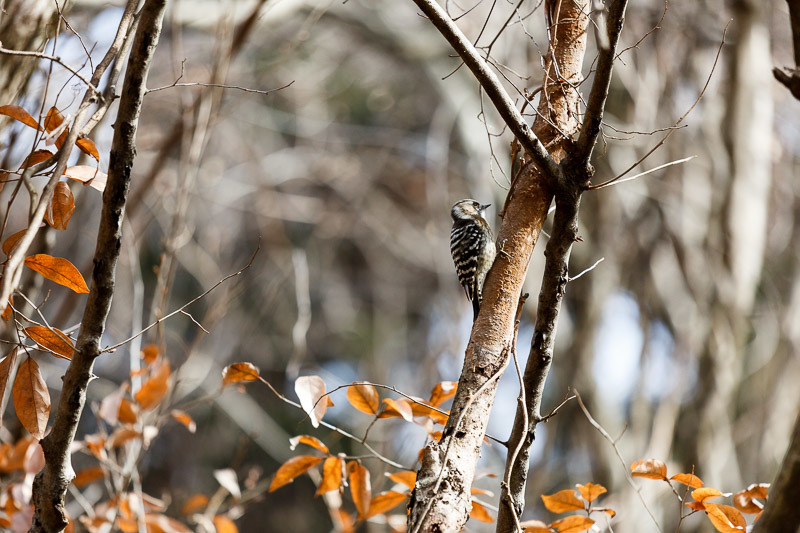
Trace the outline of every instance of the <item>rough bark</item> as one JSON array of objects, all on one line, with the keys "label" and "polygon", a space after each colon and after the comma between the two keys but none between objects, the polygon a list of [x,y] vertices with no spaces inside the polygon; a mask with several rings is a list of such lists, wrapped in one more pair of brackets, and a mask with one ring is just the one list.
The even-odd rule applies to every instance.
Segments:
[{"label": "rough bark", "polygon": [[[579,96],[572,87],[580,78],[588,21],[589,1],[547,5],[551,19],[555,22],[540,110],[543,117],[533,125],[534,143],[520,137],[530,132],[531,128],[516,128],[513,112],[506,107],[508,97],[491,98],[526,152],[526,158],[534,162],[514,180],[504,208],[504,219],[497,236],[503,250],[486,279],[483,304],[472,331],[458,388],[442,439],[427,446],[410,506],[408,531],[459,532],[467,521],[471,507],[470,490],[498,380],[508,363],[516,308],[530,257],[539,235],[553,197],[553,186],[562,182],[562,169],[553,166],[565,156],[572,139],[564,137],[577,131]],[[452,21],[442,22],[443,12],[433,12],[426,1],[414,0],[449,41],[471,69],[483,87],[498,87],[482,68],[473,68],[473,50],[454,34]],[[536,152],[543,142],[550,152],[546,158]]]},{"label": "rough bark", "polygon": [[148,70],[159,38],[166,0],[148,0],[143,7],[127,68],[111,150],[107,185],[103,197],[103,206],[94,259],[91,290],[85,309],[74,354],[63,380],[64,384],[52,430],[41,442],[46,462],[44,469],[36,476],[33,487],[34,517],[31,531],[61,531],[67,526],[67,520],[64,511],[65,492],[75,475],[71,465],[70,449],[86,398],[86,389],[91,378],[94,361],[100,353],[100,343],[114,292],[116,264],[120,253],[122,220],[130,182],[135,151],[135,138]]},{"label": "rough bark", "polygon": [[[545,250],[545,268],[540,293],[536,325],[529,356],[523,378],[523,389],[509,440],[507,459],[497,523],[497,532],[516,530],[525,504],[525,491],[531,447],[534,441],[536,425],[542,420],[541,409],[544,387],[553,357],[555,339],[561,303],[569,280],[568,265],[572,244],[578,239],[578,215],[581,195],[587,186],[592,173],[590,159],[599,131],[608,91],[616,48],[624,19],[627,0],[619,0],[608,4],[607,26],[598,31],[605,31],[606,35],[597,40],[607,42],[607,48],[601,51],[578,142],[572,145],[562,138],[555,154],[564,169],[564,179],[554,191],[556,207],[552,234]],[[550,17],[557,28],[552,32],[560,72],[564,75],[564,65],[571,67],[566,76],[573,83],[580,80],[587,34],[589,3],[576,3],[564,6]],[[550,116],[553,123],[562,131],[572,134],[577,130],[577,122],[571,114]],[[580,98],[576,91],[569,90],[558,95],[565,100],[563,107],[570,109],[577,107]],[[556,128],[543,121],[534,125],[534,130],[544,136],[552,135]],[[553,65],[549,65],[547,87],[559,88]],[[540,104],[540,113],[547,112],[554,101],[552,95]],[[576,43],[558,49],[558,43]]]},{"label": "rough bark", "polygon": [[763,514],[755,524],[753,533],[765,533],[778,532],[795,533],[800,532],[800,487],[800,415],[795,423],[792,439],[776,479],[770,489],[768,498]]}]

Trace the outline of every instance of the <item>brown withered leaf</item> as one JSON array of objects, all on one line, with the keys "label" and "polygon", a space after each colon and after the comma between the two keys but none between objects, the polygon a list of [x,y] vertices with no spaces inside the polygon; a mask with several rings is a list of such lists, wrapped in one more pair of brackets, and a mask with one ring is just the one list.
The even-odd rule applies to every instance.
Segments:
[{"label": "brown withered leaf", "polygon": [[180,512],[184,515],[190,515],[204,510],[210,501],[209,497],[203,494],[195,494],[186,500],[186,501],[181,508]]},{"label": "brown withered leaf", "polygon": [[553,513],[561,513],[576,510],[583,510],[585,507],[585,502],[578,498],[574,490],[569,489],[565,489],[551,495],[540,495],[546,508]]},{"label": "brown withered leaf", "polygon": [[38,130],[42,129],[38,122],[22,107],[14,105],[5,105],[0,107],[0,114],[8,116],[30,127]]},{"label": "brown withered leaf", "polygon": [[293,452],[299,443],[305,444],[314,448],[328,455],[329,451],[327,446],[321,441],[317,438],[309,435],[298,435],[290,439],[290,448]]},{"label": "brown withered leaf", "polygon": [[318,496],[330,491],[337,490],[340,488],[342,480],[342,462],[340,458],[335,456],[330,456],[325,458],[322,469],[322,479],[314,496]]},{"label": "brown withered leaf", "polygon": [[5,321],[10,320],[12,315],[13,310],[12,308],[14,303],[13,300],[13,296],[14,295],[10,296],[6,305],[2,312],[1,318]]},{"label": "brown withered leaf", "polygon": [[[766,483],[750,485],[746,490],[734,494],[733,499],[734,506],[740,511],[745,513],[754,514],[760,513],[765,506],[755,498],[767,499],[767,492],[770,485]],[[3,389],[0,389],[1,394]]]},{"label": "brown withered leaf", "polygon": [[547,525],[543,522],[539,520],[527,520],[520,523],[524,533],[550,533],[554,530]]},{"label": "brown withered leaf", "polygon": [[71,360],[74,349],[74,345],[72,341],[66,334],[55,328],[50,328],[43,326],[32,326],[23,329],[24,334],[38,344],[43,350],[56,356],[64,359]]},{"label": "brown withered leaf", "polygon": [[395,400],[390,398],[386,398],[382,400],[384,407],[378,415],[378,418],[385,418],[400,417],[409,422],[413,422],[413,412],[409,400],[403,398]]},{"label": "brown withered leaf", "polygon": [[109,438],[107,443],[109,448],[117,448],[122,446],[129,441],[133,439],[139,439],[143,436],[141,432],[133,427],[127,426],[123,426],[115,430]]},{"label": "brown withered leaf", "polygon": [[128,383],[124,382],[117,390],[104,397],[100,404],[98,415],[110,425],[115,426],[119,419],[120,406],[126,394],[129,387]]},{"label": "brown withered leaf", "polygon": [[409,490],[413,490],[415,486],[416,478],[416,472],[409,470],[406,470],[393,473],[386,473],[387,477],[396,483],[406,486]]},{"label": "brown withered leaf", "polygon": [[196,433],[196,424],[189,414],[183,411],[175,409],[170,412],[171,417],[176,420],[182,424],[188,429],[190,433]]},{"label": "brown withered leaf", "polygon": [[560,520],[554,521],[551,525],[551,527],[555,528],[558,533],[581,533],[591,528],[595,523],[593,519],[585,516],[573,515]]},{"label": "brown withered leaf", "polygon": [[451,381],[443,381],[435,385],[433,389],[432,389],[428,403],[433,406],[437,407],[455,395],[458,383]]},{"label": "brown withered leaf", "polygon": [[136,401],[143,410],[150,410],[156,408],[168,391],[169,378],[171,374],[171,369],[168,361],[162,361],[162,363],[156,368],[151,376],[134,395]]},{"label": "brown withered leaf", "polygon": [[[16,366],[18,347],[14,347],[4,359],[0,363],[0,399],[5,398],[5,392],[8,382],[11,370]],[[0,404],[0,413],[4,412],[4,406]],[[2,417],[0,417],[0,427],[2,427]]]},{"label": "brown withered leaf", "polygon": [[667,480],[667,469],[665,463],[657,459],[644,459],[634,462],[631,466],[631,475],[635,477],[644,477],[650,479]]},{"label": "brown withered leaf", "polygon": [[27,228],[8,236],[2,246],[2,250],[7,256],[11,255],[19,242],[27,231]]},{"label": "brown withered leaf", "polygon": [[24,169],[42,162],[49,159],[55,155],[52,151],[45,149],[38,149],[28,154],[28,155],[20,166],[20,169]]},{"label": "brown withered leaf", "polygon": [[347,464],[348,478],[350,486],[351,495],[358,513],[359,519],[363,520],[369,511],[369,506],[371,499],[371,486],[369,472],[359,461],[351,461]]},{"label": "brown withered leaf", "polygon": [[47,132],[51,132],[61,126],[64,120],[63,116],[57,108],[54,106],[49,109],[45,119],[44,126]]},{"label": "brown withered leaf", "polygon": [[408,493],[403,493],[389,490],[382,492],[372,498],[366,518],[369,518],[386,512],[394,508],[408,499],[409,495]]},{"label": "brown withered leaf", "polygon": [[99,152],[95,144],[91,139],[87,138],[81,138],[76,141],[76,144],[80,150],[86,154],[91,156],[99,162]]},{"label": "brown withered leaf", "polygon": [[92,166],[82,165],[77,165],[67,168],[64,173],[64,176],[73,180],[78,181],[103,193],[108,179],[108,175],[97,168]]},{"label": "brown withered leaf", "polygon": [[238,529],[235,524],[231,519],[226,516],[222,515],[215,515],[212,521],[215,527],[217,533],[238,533]]},{"label": "brown withered leaf", "polygon": [[244,382],[258,380],[260,375],[258,367],[248,362],[240,362],[226,366],[222,372],[222,384],[225,386],[234,383]]},{"label": "brown withered leaf", "polygon": [[56,185],[53,196],[45,214],[45,221],[53,228],[59,230],[66,230],[70,219],[76,208],[73,195],[67,183],[60,181]]},{"label": "brown withered leaf", "polygon": [[89,467],[81,470],[76,473],[76,476],[73,482],[76,487],[82,488],[96,481],[104,478],[104,469],[98,465],[97,466]]},{"label": "brown withered leaf", "polygon": [[42,439],[48,422],[50,410],[50,400],[48,388],[40,372],[38,364],[29,356],[19,367],[12,389],[12,395],[17,416],[25,429],[36,439]]},{"label": "brown withered leaf", "polygon": [[692,488],[701,488],[703,484],[702,480],[697,476],[693,474],[689,473],[680,473],[670,477],[670,480],[679,482]]},{"label": "brown withered leaf", "polygon": [[585,485],[577,484],[577,488],[584,500],[591,503],[598,497],[603,494],[607,492],[607,490],[604,486],[590,482]]},{"label": "brown withered leaf", "polygon": [[722,533],[743,533],[747,527],[746,521],[741,513],[733,507],[727,505],[708,503],[704,505],[709,519],[716,530]]},{"label": "brown withered leaf", "polygon": [[374,386],[368,384],[355,382],[347,388],[347,397],[351,404],[358,410],[368,414],[375,415],[380,405],[380,401],[378,393]]},{"label": "brown withered leaf", "polygon": [[66,259],[52,256],[45,254],[36,254],[25,258],[24,264],[46,278],[70,289],[77,293],[88,293],[89,290],[83,277],[78,270],[71,262]]},{"label": "brown withered leaf", "polygon": [[313,375],[311,376],[302,376],[296,379],[295,384],[295,391],[300,401],[302,409],[308,414],[313,427],[317,428],[327,409],[328,404],[323,397],[325,394],[325,382],[318,376]]},{"label": "brown withered leaf", "polygon": [[709,487],[702,487],[704,488],[699,488],[692,491],[691,495],[694,500],[698,502],[703,502],[708,499],[725,496],[731,495],[723,493],[717,489]]},{"label": "brown withered leaf", "polygon": [[144,346],[141,350],[141,357],[148,365],[153,363],[157,360],[159,353],[159,349],[157,345],[152,343]]},{"label": "brown withered leaf", "polygon": [[125,424],[135,424],[138,419],[138,407],[129,399],[123,397],[120,403],[118,414],[118,421]]},{"label": "brown withered leaf", "polygon": [[472,506],[470,513],[470,518],[483,522],[490,523],[494,521],[494,517],[491,516],[485,507],[481,504],[477,502],[473,501]]},{"label": "brown withered leaf", "polygon": [[273,492],[279,488],[291,482],[297,477],[323,461],[323,458],[307,455],[302,455],[291,458],[287,461],[277,470],[269,488],[269,492]]}]

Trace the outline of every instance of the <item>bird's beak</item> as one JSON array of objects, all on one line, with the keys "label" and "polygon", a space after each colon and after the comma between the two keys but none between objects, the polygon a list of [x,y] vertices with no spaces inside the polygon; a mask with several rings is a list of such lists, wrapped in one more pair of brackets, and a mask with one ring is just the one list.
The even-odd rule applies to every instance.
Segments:
[{"label": "bird's beak", "polygon": [[481,208],[482,211],[486,209],[492,205],[490,204],[485,204],[487,205],[482,205]]}]

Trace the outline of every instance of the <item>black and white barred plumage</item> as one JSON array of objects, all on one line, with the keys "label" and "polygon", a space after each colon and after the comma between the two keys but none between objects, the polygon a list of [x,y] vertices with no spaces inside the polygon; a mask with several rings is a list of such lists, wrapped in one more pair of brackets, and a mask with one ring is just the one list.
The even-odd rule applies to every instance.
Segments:
[{"label": "black and white barred plumage", "polygon": [[450,243],[451,251],[459,280],[473,306],[474,318],[477,318],[482,295],[482,289],[485,278],[495,258],[496,252],[495,245],[490,226],[484,216],[489,204],[483,205],[473,199],[466,199],[458,202],[451,208],[451,216],[453,220]]}]

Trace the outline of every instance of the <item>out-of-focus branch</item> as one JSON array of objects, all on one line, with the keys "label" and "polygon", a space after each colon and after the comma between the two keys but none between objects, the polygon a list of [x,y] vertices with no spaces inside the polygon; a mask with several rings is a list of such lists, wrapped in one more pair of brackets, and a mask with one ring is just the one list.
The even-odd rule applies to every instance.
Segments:
[{"label": "out-of-focus branch", "polygon": [[74,354],[63,380],[63,387],[53,427],[50,433],[41,443],[45,458],[45,467],[35,478],[33,487],[34,517],[31,531],[62,531],[68,523],[64,511],[65,493],[75,474],[72,468],[70,450],[85,401],[87,387],[92,375],[94,360],[101,353],[100,344],[115,287],[114,274],[121,247],[121,227],[135,153],[135,137],[150,64],[159,38],[166,0],[147,0],[142,10],[126,74],[111,150],[107,185],[103,197],[103,206],[95,253],[91,290],[84,312]]},{"label": "out-of-focus branch", "polygon": [[539,168],[551,178],[556,179],[561,173],[557,164],[516,107],[497,77],[471,43],[445,11],[435,0],[413,0],[446,39],[473,73],[509,128],[533,159]]},{"label": "out-of-focus branch", "polygon": [[800,100],[800,0],[787,0],[789,10],[795,63],[795,68],[782,69],[775,67],[773,70],[773,75],[777,80],[788,88],[794,97]]}]

